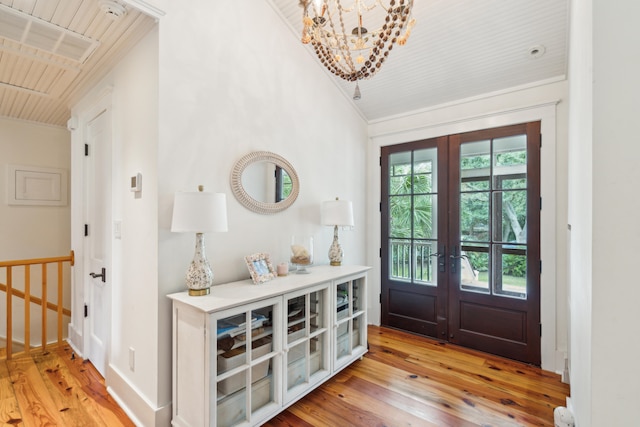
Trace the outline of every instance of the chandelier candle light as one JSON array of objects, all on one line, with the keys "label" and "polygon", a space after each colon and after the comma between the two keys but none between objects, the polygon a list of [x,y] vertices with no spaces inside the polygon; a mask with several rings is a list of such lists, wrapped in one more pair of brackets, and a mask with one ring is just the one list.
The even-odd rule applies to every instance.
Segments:
[{"label": "chandelier candle light", "polygon": [[[355,99],[360,99],[359,80],[371,78],[381,67],[395,44],[405,45],[416,20],[411,15],[414,0],[352,0],[349,6],[342,5],[350,0],[300,0],[300,4],[303,8],[303,20],[302,43],[312,45],[321,62],[330,72],[347,81],[356,82]],[[367,19],[379,18],[382,25],[372,30],[365,27],[365,13]]]},{"label": "chandelier candle light", "polygon": [[213,281],[214,274],[209,262],[206,257],[205,253],[204,232],[227,232],[226,194],[222,193],[212,193],[204,192],[203,186],[199,186],[199,192],[175,192],[171,232],[196,232],[195,256],[186,273],[186,284],[189,290],[189,295],[198,296],[209,294]]},{"label": "chandelier candle light", "polygon": [[322,225],[334,226],[334,232],[333,241],[329,249],[328,254],[331,266],[340,266],[343,258],[343,251],[338,240],[338,226],[353,226],[354,224],[353,209],[352,202],[336,198],[336,200],[328,201],[323,202],[321,214],[322,220]]}]

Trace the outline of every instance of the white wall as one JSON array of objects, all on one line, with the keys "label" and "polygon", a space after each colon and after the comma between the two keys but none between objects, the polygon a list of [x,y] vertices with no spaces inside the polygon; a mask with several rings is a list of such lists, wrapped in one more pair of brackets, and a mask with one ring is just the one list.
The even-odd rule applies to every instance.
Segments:
[{"label": "white wall", "polygon": [[593,91],[592,52],[591,1],[573,0],[571,7],[570,55],[569,70],[570,94],[569,141],[569,203],[568,220],[570,227],[570,283],[568,295],[570,318],[569,370],[571,385],[571,400],[568,405],[573,410],[578,426],[591,427],[592,385],[591,371],[592,367],[592,268],[593,264],[592,243],[592,210],[593,206],[592,187],[592,121]]},{"label": "white wall", "polygon": [[[567,180],[566,164],[567,160],[567,85],[566,81],[529,86],[461,101],[398,118],[377,121],[369,126],[370,135],[368,179],[369,211],[377,210],[380,192],[380,169],[379,165],[380,147],[395,144],[450,134],[538,120],[542,120],[541,187],[543,206],[541,213],[541,252],[543,264],[543,272],[541,276],[542,359],[542,368],[561,373],[567,348],[566,319],[566,244]],[[370,312],[370,321],[380,322],[380,306],[376,303],[380,289],[380,260],[378,254],[380,243],[380,215],[369,216],[368,231],[368,263],[375,267],[370,275],[372,286],[370,304],[376,308]]]},{"label": "white wall", "polygon": [[[70,170],[70,135],[66,129],[5,118],[0,119],[0,261],[48,257],[67,256],[70,252],[70,207],[68,202],[66,206],[19,206],[7,204],[7,165],[12,164]],[[14,298],[14,339],[22,341],[24,336],[23,321],[23,304]],[[32,317],[31,344],[40,344],[40,306],[32,304],[31,309]],[[48,299],[56,302],[57,269],[49,271]],[[31,283],[33,295],[39,295],[41,281],[40,268],[31,268]],[[64,308],[70,308],[70,281],[67,267],[65,267],[64,285]],[[47,328],[49,341],[57,338],[57,328],[55,313],[51,312]],[[24,289],[24,269],[20,268],[13,271],[13,286],[19,289]],[[0,335],[5,337],[6,325],[6,316],[2,315],[0,319]],[[0,301],[0,312],[6,313],[6,300],[3,292]],[[0,283],[6,283],[5,269],[0,269]]]},{"label": "white wall", "polygon": [[594,0],[593,6],[593,207],[592,348],[592,403],[592,426],[621,426],[640,421],[637,404],[640,394],[636,380],[640,377],[638,326],[640,322],[640,288],[632,272],[640,258],[640,247],[637,243],[640,233],[638,185],[640,181],[640,142],[638,136],[638,118],[640,114],[639,92],[640,56],[637,51],[640,40],[637,19],[640,14],[640,3],[635,0],[624,0],[613,2]]},{"label": "white wall", "polygon": [[4,118],[0,118],[0,201],[0,259],[5,260],[60,256],[70,254],[70,210],[69,205],[57,207],[47,206],[8,206],[7,201],[7,165],[13,164],[64,169],[70,171],[70,135],[66,129]]},{"label": "white wall", "polygon": [[[171,400],[171,304],[163,295],[185,289],[183,276],[194,252],[195,235],[169,233],[174,192],[194,189],[201,183],[210,191],[227,193],[229,232],[206,235],[207,255],[213,266],[216,284],[249,277],[243,256],[262,251],[270,253],[275,264],[288,258],[290,235],[304,233],[315,237],[316,263],[328,264],[327,252],[332,238],[331,227],[320,227],[320,206],[322,201],[338,197],[354,201],[356,229],[340,233],[347,264],[361,264],[365,262],[366,125],[329,77],[321,69],[266,1],[230,2],[196,0],[188,2],[169,2],[166,16],[160,20],[160,69],[158,177],[159,217],[158,361],[148,361],[157,367],[158,389],[154,399],[162,406]],[[229,178],[234,162],[254,150],[267,150],[281,155],[294,165],[300,180],[300,194],[293,206],[283,212],[268,216],[253,213],[241,206],[230,192]]]}]

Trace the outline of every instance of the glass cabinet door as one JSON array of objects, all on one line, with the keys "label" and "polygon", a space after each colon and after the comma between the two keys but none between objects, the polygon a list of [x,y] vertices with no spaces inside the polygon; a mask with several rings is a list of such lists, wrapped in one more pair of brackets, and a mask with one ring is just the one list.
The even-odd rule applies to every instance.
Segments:
[{"label": "glass cabinet door", "polygon": [[335,330],[334,343],[335,349],[334,364],[334,370],[352,361],[354,357],[360,356],[366,352],[366,326],[365,281],[364,277],[361,277],[338,282],[335,287],[336,308],[335,317]]},{"label": "glass cabinet door", "polygon": [[216,332],[215,339],[211,339],[211,353],[216,355],[216,367],[210,383],[212,406],[216,408],[215,413],[216,425],[221,427],[247,423],[254,423],[268,414],[270,406],[278,405],[280,399],[275,388],[280,359],[278,345],[274,331],[278,330],[273,319],[279,319],[280,304],[275,299],[268,302],[251,305],[221,313],[211,320],[211,330]]},{"label": "glass cabinet door", "polygon": [[285,403],[290,401],[312,386],[329,375],[329,358],[327,352],[329,340],[328,317],[328,310],[327,306],[329,291],[328,285],[321,286],[290,294],[285,296],[285,310],[287,330],[287,334],[284,345],[284,359],[286,363],[284,371]]}]

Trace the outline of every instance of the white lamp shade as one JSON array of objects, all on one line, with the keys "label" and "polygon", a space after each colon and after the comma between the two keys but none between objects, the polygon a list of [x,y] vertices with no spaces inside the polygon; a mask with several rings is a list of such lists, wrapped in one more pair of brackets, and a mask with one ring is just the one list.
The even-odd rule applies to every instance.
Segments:
[{"label": "white lamp shade", "polygon": [[227,221],[226,194],[222,193],[194,192],[175,192],[171,231],[176,232],[193,232],[197,233],[214,232],[225,232],[228,230]]},{"label": "white lamp shade", "polygon": [[353,206],[351,201],[343,200],[332,200],[330,201],[326,201],[322,203],[321,218],[322,225],[337,226],[354,226]]}]

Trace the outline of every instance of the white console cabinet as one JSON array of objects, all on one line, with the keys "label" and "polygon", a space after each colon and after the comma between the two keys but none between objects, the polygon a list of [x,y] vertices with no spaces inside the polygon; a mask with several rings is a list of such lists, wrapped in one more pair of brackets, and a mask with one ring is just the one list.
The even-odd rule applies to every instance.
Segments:
[{"label": "white console cabinet", "polygon": [[346,366],[367,352],[366,290],[368,266],[316,266],[309,269],[309,274],[292,274],[258,285],[249,280],[214,286],[208,296],[189,296],[186,291],[169,295],[173,302],[173,380],[172,425],[177,426],[211,426],[260,425],[299,399]]}]

